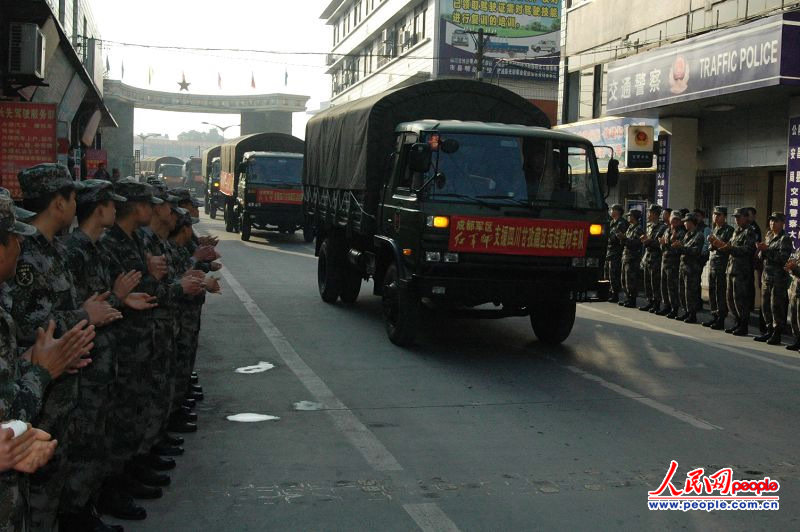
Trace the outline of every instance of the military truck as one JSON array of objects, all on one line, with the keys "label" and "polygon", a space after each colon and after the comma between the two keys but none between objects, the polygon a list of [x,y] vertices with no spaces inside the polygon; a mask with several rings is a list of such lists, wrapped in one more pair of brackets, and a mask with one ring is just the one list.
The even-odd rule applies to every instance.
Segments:
[{"label": "military truck", "polygon": [[202,161],[200,157],[192,156],[185,162],[183,172],[184,186],[188,188],[197,196],[204,194],[204,179],[202,175]]},{"label": "military truck", "polygon": [[[275,133],[262,133],[239,137],[221,146],[220,192],[225,196],[224,218],[228,232],[240,232],[242,240],[249,240],[253,227],[263,230],[273,229],[289,234],[304,226],[301,177],[304,141],[290,135]],[[313,239],[313,234],[305,230],[304,237]]]},{"label": "military truck", "polygon": [[179,165],[181,169],[178,175],[182,175],[182,169],[184,162],[182,159],[170,156],[149,156],[142,158],[140,165],[140,179],[143,183],[147,177],[156,176],[163,173],[163,165]]},{"label": "military truck", "polygon": [[223,196],[219,191],[220,183],[220,159],[221,145],[206,149],[202,155],[201,171],[205,185],[204,212],[213,219],[216,218],[216,211],[224,205]]},{"label": "military truck", "polygon": [[494,85],[466,80],[437,80],[414,85],[333,107],[314,116],[307,125],[303,178],[305,211],[316,232],[317,277],[319,293],[324,302],[354,304],[365,279],[373,279],[373,293],[382,297],[385,328],[390,340],[402,347],[413,342],[421,324],[422,308],[458,317],[493,318],[528,315],[534,332],[541,342],[556,344],[566,340],[574,324],[576,304],[596,287],[605,259],[607,214],[603,190],[617,181],[616,170],[600,178],[592,144],[585,138],[549,129],[549,120],[540,109],[514,93]]}]

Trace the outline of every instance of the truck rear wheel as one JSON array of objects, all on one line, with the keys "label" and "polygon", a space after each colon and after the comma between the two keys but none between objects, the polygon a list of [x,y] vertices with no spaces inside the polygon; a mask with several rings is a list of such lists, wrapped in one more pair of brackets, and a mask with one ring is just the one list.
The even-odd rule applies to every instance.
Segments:
[{"label": "truck rear wheel", "polygon": [[419,299],[407,290],[402,289],[399,284],[399,274],[395,264],[391,264],[384,275],[382,296],[383,300],[383,312],[386,331],[390,341],[399,346],[404,347],[414,342],[419,324],[419,315],[420,309]]},{"label": "truck rear wheel", "polygon": [[223,217],[225,224],[225,228],[226,232],[234,232],[233,213],[231,207],[226,203],[223,207]]},{"label": "truck rear wheel", "polygon": [[309,224],[305,224],[303,227],[303,238],[306,243],[312,243],[315,237],[313,225]]},{"label": "truck rear wheel", "polygon": [[354,304],[358,297],[362,283],[362,276],[360,271],[348,263],[345,266],[343,274],[343,279],[340,297],[343,303],[350,305]]},{"label": "truck rear wheel", "polygon": [[212,203],[210,206],[210,210],[209,215],[211,219],[216,219],[217,213],[217,209],[216,205]]},{"label": "truck rear wheel", "polygon": [[342,289],[342,277],[343,255],[338,248],[335,241],[330,238],[326,238],[322,243],[320,247],[318,261],[318,287],[321,298],[327,303],[335,303],[339,297]]},{"label": "truck rear wheel", "polygon": [[207,196],[204,200],[204,213],[207,215],[211,214],[210,213],[210,202]]},{"label": "truck rear wheel", "polygon": [[542,343],[553,345],[559,344],[568,338],[574,325],[576,310],[576,303],[567,297],[560,297],[556,299],[543,301],[531,313],[530,320],[534,333]]},{"label": "truck rear wheel", "polygon": [[242,241],[249,241],[251,236],[252,223],[249,215],[243,213],[241,221],[241,232],[240,236]]}]

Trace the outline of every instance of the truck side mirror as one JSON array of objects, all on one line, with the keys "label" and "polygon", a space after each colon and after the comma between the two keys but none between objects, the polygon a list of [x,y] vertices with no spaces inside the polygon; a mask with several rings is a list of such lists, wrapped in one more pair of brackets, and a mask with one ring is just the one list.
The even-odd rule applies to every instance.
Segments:
[{"label": "truck side mirror", "polygon": [[240,164],[239,162],[237,169],[239,174],[243,173],[246,173],[247,169],[247,163],[245,162],[241,162]]},{"label": "truck side mirror", "polygon": [[422,173],[427,172],[431,165],[432,157],[432,152],[430,146],[426,143],[416,143],[411,146],[408,155],[408,166],[412,171]]},{"label": "truck side mirror", "polygon": [[612,157],[608,164],[606,176],[606,182],[608,189],[609,189],[617,185],[619,180],[619,160]]}]

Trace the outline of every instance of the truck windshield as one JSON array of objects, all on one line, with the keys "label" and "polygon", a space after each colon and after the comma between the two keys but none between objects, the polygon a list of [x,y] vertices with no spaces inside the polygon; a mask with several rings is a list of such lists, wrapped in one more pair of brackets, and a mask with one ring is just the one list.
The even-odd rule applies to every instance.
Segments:
[{"label": "truck windshield", "polygon": [[183,165],[165,164],[160,166],[160,173],[165,177],[183,177]]},{"label": "truck windshield", "polygon": [[303,159],[298,157],[257,157],[251,159],[248,169],[247,178],[249,183],[264,184],[274,183],[289,184],[300,184],[303,164]]},{"label": "truck windshield", "polygon": [[211,174],[211,178],[213,179],[217,179],[220,177],[221,165],[219,160],[214,160],[212,163]]},{"label": "truck windshield", "polygon": [[436,169],[442,175],[431,183],[422,193],[425,199],[440,201],[458,201],[465,196],[492,202],[516,203],[522,205],[593,209],[603,207],[603,201],[598,184],[596,163],[590,145],[571,143],[545,138],[471,134],[440,134],[439,146],[447,139],[457,140],[457,149],[434,152],[432,168],[422,177],[423,181],[431,177]]}]

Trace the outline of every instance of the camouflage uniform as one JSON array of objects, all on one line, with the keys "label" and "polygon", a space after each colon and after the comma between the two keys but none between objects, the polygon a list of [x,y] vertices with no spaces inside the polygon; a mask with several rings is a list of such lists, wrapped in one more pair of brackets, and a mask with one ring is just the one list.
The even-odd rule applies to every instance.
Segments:
[{"label": "camouflage uniform", "polygon": [[[107,471],[110,457],[111,441],[108,435],[107,419],[114,392],[117,370],[116,343],[116,324],[97,329],[92,354],[92,363],[82,371],[79,407],[72,419],[71,432],[74,436],[68,457],[70,470],[65,499],[69,504],[62,509],[71,512],[79,512],[99,487]],[[113,280],[110,273],[111,259],[100,243],[92,241],[79,227],[63,240],[67,251],[67,261],[75,282],[75,287],[79,300],[85,300],[95,294],[113,291]],[[78,193],[78,203],[96,203],[109,200],[124,202],[124,198],[113,195],[110,182],[98,180],[88,180],[83,182],[88,188]],[[112,293],[107,301],[114,307],[121,310],[124,304]]]},{"label": "camouflage uniform", "polygon": [[[622,265],[623,243],[617,237],[618,232],[627,233],[629,224],[622,216],[618,219],[609,223],[609,236],[607,246],[607,251],[605,265],[605,278],[610,281],[610,299],[616,299],[619,293],[622,289],[621,275]],[[622,210],[621,206],[616,205],[611,208],[619,208],[620,213]]]},{"label": "camouflage uniform", "polygon": [[[737,321],[737,325],[744,330],[747,326],[751,309],[751,300],[753,280],[753,259],[755,252],[756,234],[749,226],[743,227],[737,226],[729,243],[730,247],[721,251],[729,255],[729,259],[726,273],[727,277],[727,301],[729,309]],[[742,216],[739,209],[737,214]]]},{"label": "camouflage uniform", "polygon": [[[622,258],[622,274],[623,286],[626,296],[626,305],[630,306],[635,304],[638,293],[638,287],[640,271],[640,262],[642,254],[642,244],[640,238],[644,233],[639,224],[637,223],[629,226],[625,234],[624,240],[622,243],[624,247]],[[635,212],[639,213],[639,211],[630,211]]]},{"label": "camouflage uniform", "polygon": [[790,281],[790,276],[783,268],[794,250],[792,240],[785,231],[775,234],[770,230],[766,236],[764,242],[769,247],[759,253],[763,262],[761,310],[766,325],[780,333],[786,325],[786,317],[788,302],[788,292]]},{"label": "camouflage uniform", "polygon": [[[11,305],[11,301],[1,300],[0,305],[0,420],[11,420],[16,419],[27,422],[33,422],[41,409],[46,388],[52,380],[48,371],[23,359],[17,345],[17,335],[16,326],[13,319],[6,309]],[[0,530],[23,530],[27,525],[26,521],[27,507],[24,496],[27,490],[27,476],[12,470],[0,473]],[[12,200],[3,188],[0,195],[0,229],[12,239],[15,233],[27,237],[35,233],[35,228],[16,221]]]},{"label": "camouflage uniform", "polygon": [[[681,242],[682,246],[678,248],[680,255],[679,283],[680,289],[679,295],[681,304],[688,314],[692,314],[696,313],[700,290],[701,258],[704,238],[703,233],[696,229],[686,232]],[[684,221],[691,218],[686,217]]]},{"label": "camouflage uniform", "polygon": [[682,241],[686,231],[682,224],[677,229],[669,228],[665,234],[667,238],[667,243],[662,245],[661,286],[661,294],[666,306],[676,315],[680,307],[680,286],[679,282],[680,260],[680,255],[679,251],[671,246],[671,243],[675,241]]},{"label": "camouflage uniform", "polygon": [[792,331],[795,338],[795,345],[800,344],[800,249],[796,249],[789,258],[799,265],[793,268],[791,272],[791,283],[788,295],[789,297],[789,303],[788,316]]},{"label": "camouflage uniform", "polygon": [[[644,261],[644,276],[645,294],[651,309],[658,310],[661,304],[661,273],[662,251],[659,240],[667,230],[667,226],[659,218],[655,223],[648,222],[647,226],[646,235],[650,242],[644,246],[645,250]],[[660,213],[660,208],[651,205],[650,210]]]},{"label": "camouflage uniform", "polygon": [[[46,327],[50,319],[56,323],[56,336],[61,336],[80,321],[89,319],[87,313],[81,309],[74,286],[74,281],[65,260],[66,250],[58,240],[49,241],[38,231],[23,241],[14,279],[7,282],[3,289],[6,299],[12,302],[10,312],[17,326],[18,343],[26,349],[35,343],[37,327]],[[31,526],[35,529],[51,529],[55,527],[60,500],[63,494],[68,472],[65,459],[69,454],[71,435],[69,430],[71,418],[78,405],[80,375],[65,374],[49,385],[44,400],[44,405],[35,424],[60,442],[51,461],[30,477]],[[28,198],[57,190],[68,184],[81,188],[72,181],[66,168],[60,165],[38,165],[20,173],[19,180],[24,196]]]},{"label": "camouflage uniform", "polygon": [[[728,254],[722,252],[712,247],[709,252],[709,299],[711,314],[721,320],[727,318],[728,310],[726,288],[726,270],[728,262]],[[729,242],[733,235],[734,231],[733,227],[726,223],[721,226],[714,226],[711,234],[723,242]],[[723,213],[716,208],[715,212]],[[727,214],[727,208],[724,213]]]}]

